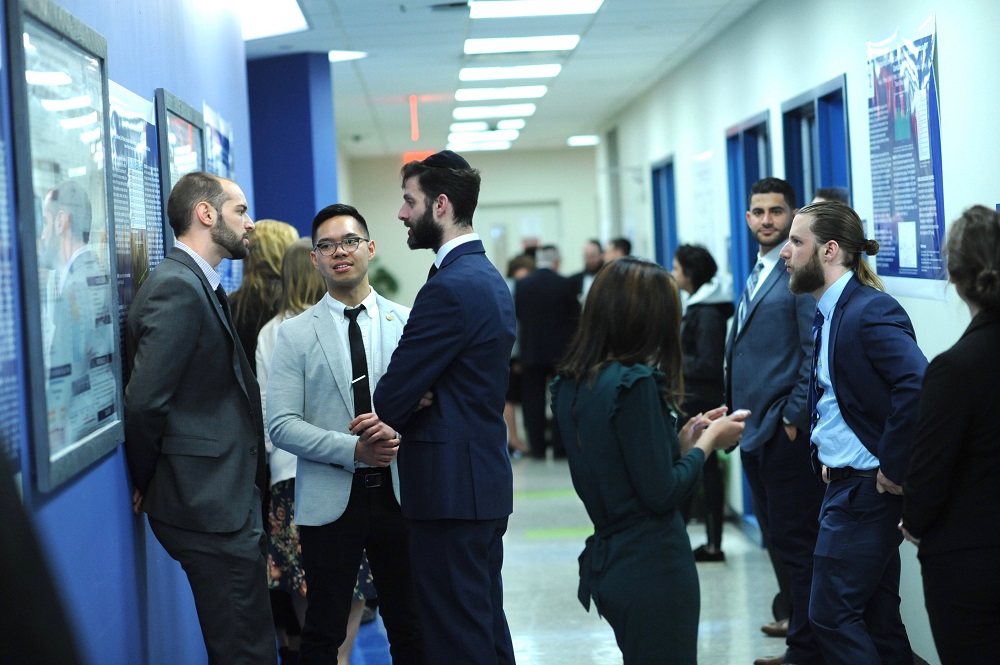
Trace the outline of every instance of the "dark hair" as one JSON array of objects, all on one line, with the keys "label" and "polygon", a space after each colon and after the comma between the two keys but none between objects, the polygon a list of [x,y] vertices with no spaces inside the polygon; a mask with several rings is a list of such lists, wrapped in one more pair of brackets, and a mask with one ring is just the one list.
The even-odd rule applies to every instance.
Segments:
[{"label": "dark hair", "polygon": [[824,201],[805,206],[798,211],[798,215],[807,215],[811,217],[810,227],[816,239],[817,247],[832,240],[837,242],[843,257],[842,264],[852,270],[861,282],[884,292],[885,287],[874,271],[863,258],[863,253],[874,257],[880,249],[877,240],[865,238],[864,226],[859,216],[850,206],[836,201]]},{"label": "dark hair", "polygon": [[674,257],[677,261],[683,273],[692,283],[693,291],[697,291],[700,287],[711,280],[717,272],[718,268],[715,261],[707,249],[700,245],[685,244],[680,246],[676,251]]},{"label": "dark hair", "polygon": [[472,226],[473,215],[477,206],[481,183],[480,171],[473,168],[453,168],[429,166],[421,161],[411,161],[401,168],[401,178],[404,185],[409,178],[415,177],[428,205],[443,193],[452,205],[455,223],[459,226]]},{"label": "dark hair", "polygon": [[309,238],[302,238],[291,244],[285,252],[281,265],[282,296],[278,313],[290,312],[296,315],[304,311],[319,301],[327,291],[326,284],[320,272],[313,264],[310,257],[313,245]]},{"label": "dark hair", "polygon": [[530,271],[534,270],[536,266],[535,258],[527,254],[521,254],[514,257],[509,261],[506,275],[508,279],[513,279],[516,272],[522,269],[526,269]]},{"label": "dark hair", "polygon": [[623,257],[611,262],[599,271],[588,294],[580,325],[558,370],[561,376],[580,382],[592,379],[608,362],[617,361],[625,365],[654,364],[667,376],[664,398],[677,407],[683,402],[682,356],[680,342],[681,306],[676,282],[664,268],[654,263],[630,257]]},{"label": "dark hair", "polygon": [[796,194],[790,183],[782,179],[773,177],[766,177],[754,183],[751,188],[748,199],[748,209],[753,195],[760,194],[776,193],[782,195],[790,210],[794,211],[796,207]]},{"label": "dark hair", "polygon": [[169,223],[176,237],[182,236],[189,231],[193,220],[193,212],[198,203],[206,202],[220,212],[224,204],[230,198],[221,184],[227,179],[209,173],[196,171],[188,173],[181,177],[171,190],[168,200],[167,211]]},{"label": "dark hair", "polygon": [[337,203],[325,207],[317,213],[313,220],[311,230],[311,237],[314,246],[315,244],[317,231],[320,225],[331,218],[339,216],[345,216],[353,218],[360,224],[365,235],[370,238],[370,234],[367,223],[363,216],[352,206],[341,203]]},{"label": "dark hair", "polygon": [[849,197],[849,190],[844,187],[835,186],[831,187],[817,189],[813,198],[820,198],[826,201],[838,201],[845,204],[850,204]]},{"label": "dark hair", "polygon": [[86,242],[90,233],[92,225],[92,209],[90,200],[86,190],[76,180],[64,180],[55,186],[48,194],[49,202],[57,204],[56,208],[67,213],[70,218],[70,232],[74,238],[81,239]]},{"label": "dark hair", "polygon": [[614,248],[619,251],[621,251],[624,256],[631,256],[632,246],[631,241],[624,237],[618,237],[610,240],[608,246]]},{"label": "dark hair", "polygon": [[600,241],[597,239],[590,239],[584,244],[591,244],[597,247],[598,251],[599,252],[603,252],[603,248]]},{"label": "dark hair", "polygon": [[969,208],[950,226],[943,251],[950,280],[964,299],[988,310],[1000,310],[1000,213],[981,205],[977,205]]}]

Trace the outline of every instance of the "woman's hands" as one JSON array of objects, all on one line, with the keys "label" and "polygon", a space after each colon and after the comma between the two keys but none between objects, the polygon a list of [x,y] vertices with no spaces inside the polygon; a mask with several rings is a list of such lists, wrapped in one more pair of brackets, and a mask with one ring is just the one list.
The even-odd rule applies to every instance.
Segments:
[{"label": "woman's hands", "polygon": [[679,434],[681,452],[685,453],[694,447],[701,448],[706,455],[714,451],[730,448],[736,445],[741,437],[745,427],[744,422],[751,412],[744,409],[738,410],[732,414],[727,416],[728,406],[721,406],[708,412],[694,416],[685,424]]}]

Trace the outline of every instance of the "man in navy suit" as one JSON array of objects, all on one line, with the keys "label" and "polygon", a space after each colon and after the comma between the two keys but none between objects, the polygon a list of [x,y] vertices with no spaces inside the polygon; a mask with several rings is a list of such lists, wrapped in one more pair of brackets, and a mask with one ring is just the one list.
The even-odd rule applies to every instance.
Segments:
[{"label": "man in navy suit", "polygon": [[740,446],[743,466],[751,490],[754,508],[779,577],[786,570],[790,609],[785,654],[756,660],[756,665],[820,665],[824,663],[808,620],[813,551],[818,528],[817,519],[823,494],[823,484],[809,472],[808,429],[809,425],[808,392],[812,340],[811,327],[815,304],[809,296],[794,296],[788,292],[788,275],[778,253],[788,234],[795,207],[795,194],[788,182],[775,178],[766,178],[752,185],[746,221],[760,248],[758,259],[739,303],[726,350],[726,402],[731,408],[751,410]]},{"label": "man in navy suit", "polygon": [[902,513],[902,481],[906,473],[926,359],[917,345],[910,319],[896,300],[884,292],[883,285],[862,257],[878,253],[878,242],[865,239],[863,224],[853,209],[839,202],[822,202],[805,207],[795,216],[787,245],[780,251],[791,277],[788,288],[795,294],[811,294],[817,301],[811,395],[813,425],[811,432],[815,467],[827,484],[816,547],[809,617],[828,664],[862,664],[911,665],[913,657],[899,610],[900,557],[898,549],[902,536],[897,527]]},{"label": "man in navy suit", "polygon": [[[484,246],[471,226],[480,188],[480,174],[462,157],[448,150],[405,164],[401,172],[404,201],[398,215],[407,228],[410,249],[428,248],[437,252],[429,279],[418,293],[409,318],[387,370],[376,387],[372,403],[380,419],[401,434],[398,463],[402,512],[411,521],[411,554],[428,662],[503,665],[514,662],[512,642],[503,607],[501,572],[503,556],[502,540],[513,505],[512,476],[503,414],[515,325],[513,301],[503,277],[486,257]],[[421,409],[427,392],[434,393],[430,405]]]}]

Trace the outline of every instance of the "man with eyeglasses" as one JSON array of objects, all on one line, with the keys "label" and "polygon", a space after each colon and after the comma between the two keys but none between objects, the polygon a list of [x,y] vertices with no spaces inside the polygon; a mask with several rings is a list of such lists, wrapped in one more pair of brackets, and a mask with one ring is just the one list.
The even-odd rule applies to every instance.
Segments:
[{"label": "man with eyeglasses", "polygon": [[369,285],[368,266],[377,249],[362,215],[350,205],[335,204],[322,209],[312,221],[313,262],[325,280],[329,291],[318,304],[280,325],[274,349],[267,392],[268,427],[273,445],[298,456],[295,492],[295,521],[298,529],[309,596],[299,662],[333,664],[344,637],[363,550],[367,553],[395,665],[426,662],[416,606],[409,554],[409,526],[400,509],[396,456],[400,443],[399,434],[372,412],[371,393],[387,366],[407,321],[409,309],[383,298]]}]

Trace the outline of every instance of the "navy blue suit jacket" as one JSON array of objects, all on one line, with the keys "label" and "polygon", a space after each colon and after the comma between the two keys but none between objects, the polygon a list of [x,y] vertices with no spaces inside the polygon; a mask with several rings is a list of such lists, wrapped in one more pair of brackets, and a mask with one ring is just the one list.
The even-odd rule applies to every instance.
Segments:
[{"label": "navy blue suit jacket", "polygon": [[[374,408],[380,419],[403,435],[398,460],[402,512],[411,519],[433,520],[446,519],[488,520],[506,517],[513,511],[512,477],[503,412],[509,372],[509,358],[515,335],[515,318],[512,297],[504,279],[486,256],[483,244],[477,240],[457,246],[447,254],[439,271],[419,291],[403,334],[373,395]],[[428,391],[435,393],[432,406],[417,411],[419,400]]]},{"label": "navy blue suit jacket", "polygon": [[852,276],[835,307],[830,327],[828,368],[839,408],[846,422],[870,452],[878,458],[882,472],[891,481],[901,483],[905,476],[915,431],[919,396],[927,360],[917,345],[913,328],[908,315],[896,300],[887,294],[861,283]]}]

